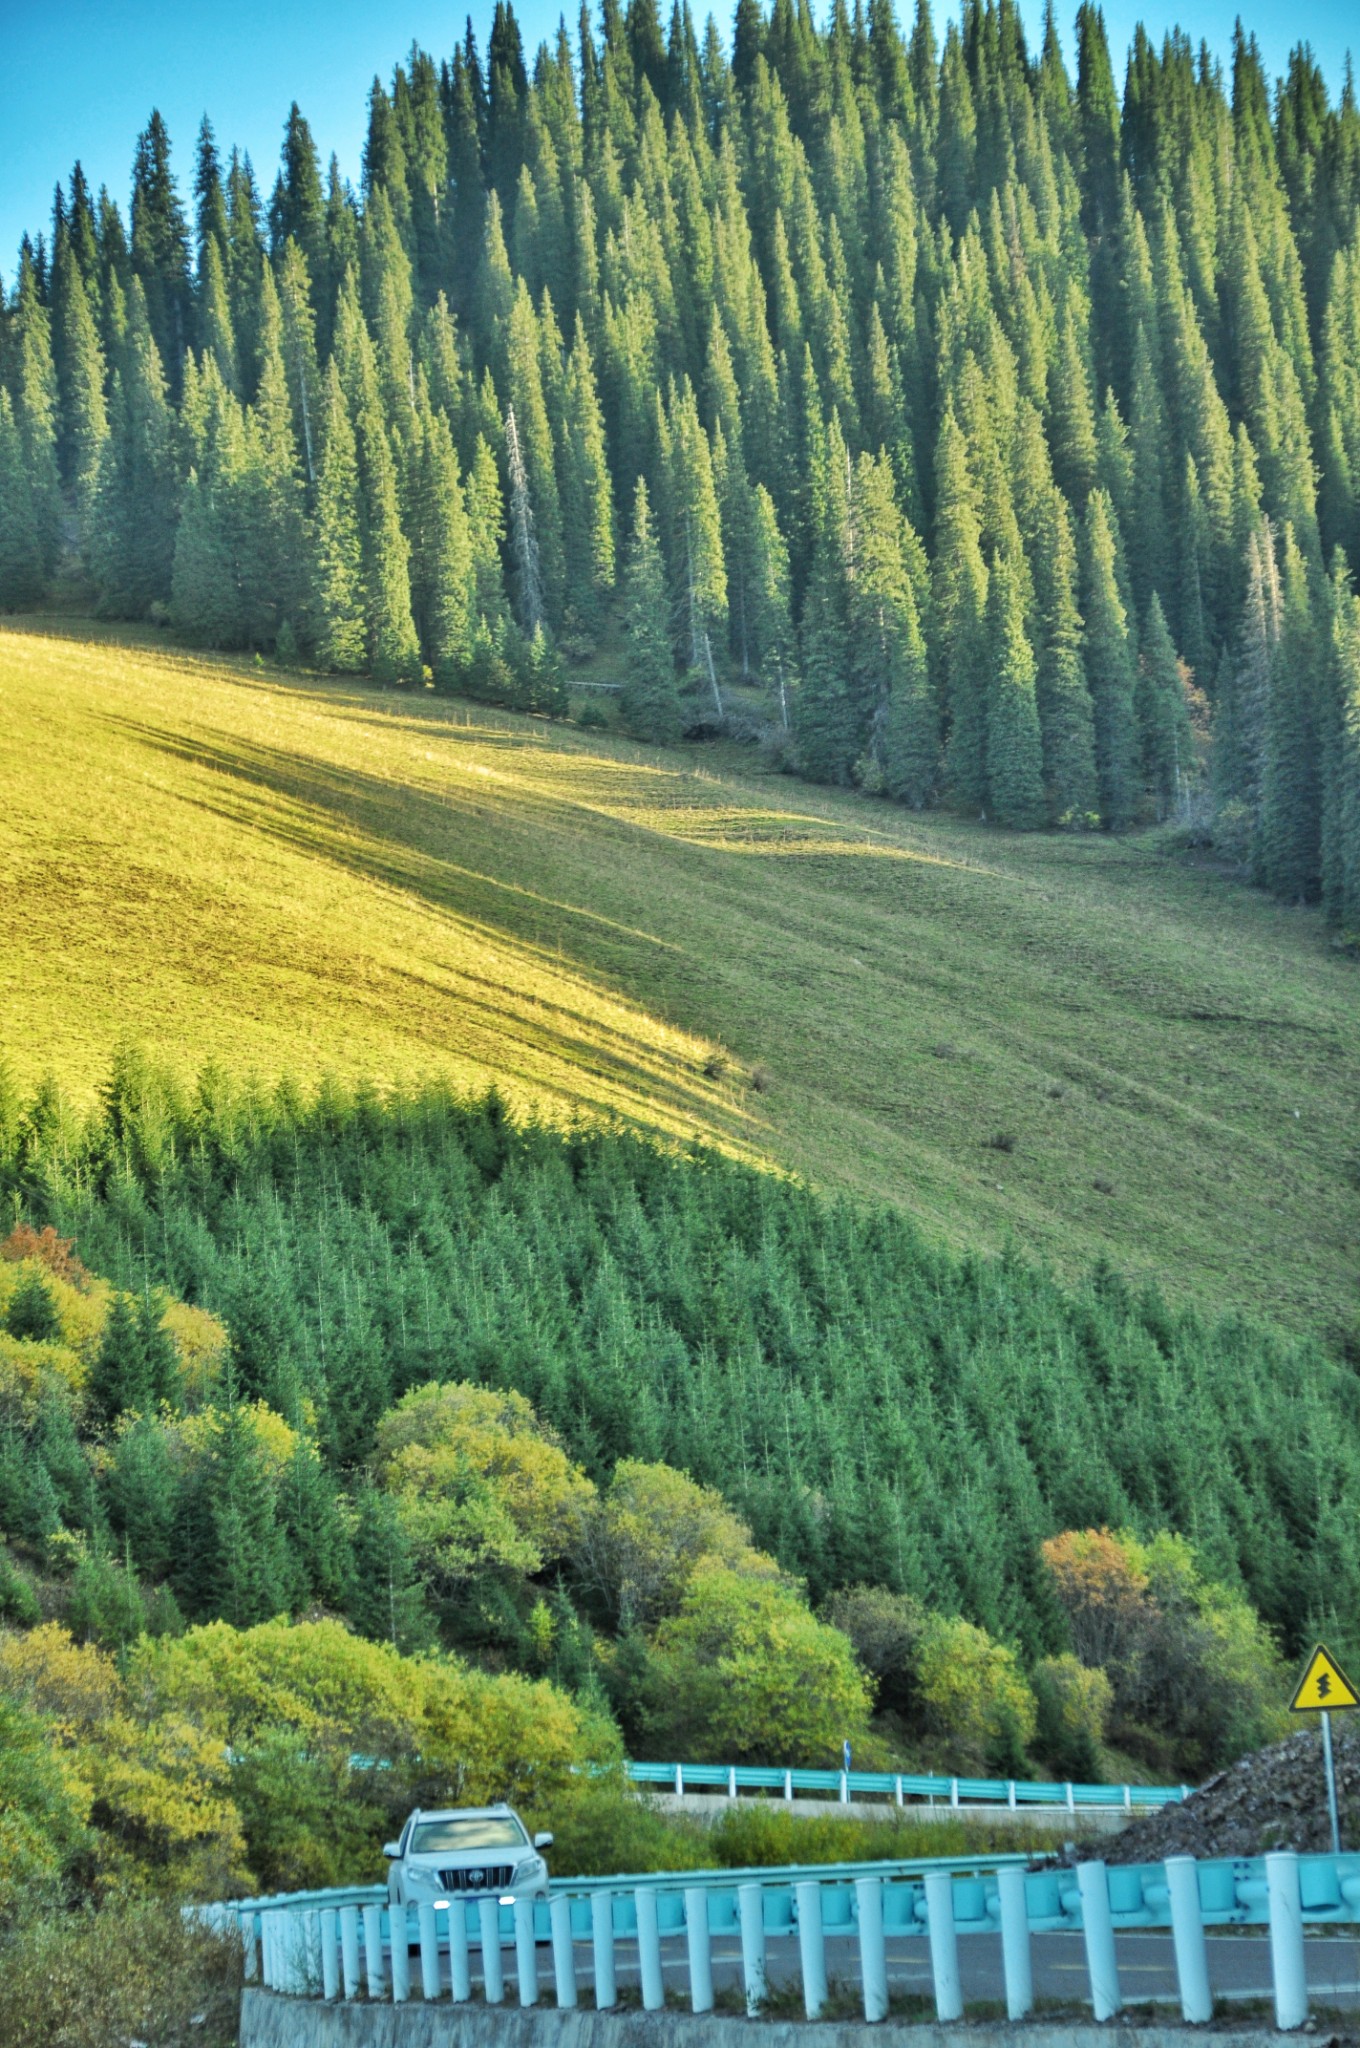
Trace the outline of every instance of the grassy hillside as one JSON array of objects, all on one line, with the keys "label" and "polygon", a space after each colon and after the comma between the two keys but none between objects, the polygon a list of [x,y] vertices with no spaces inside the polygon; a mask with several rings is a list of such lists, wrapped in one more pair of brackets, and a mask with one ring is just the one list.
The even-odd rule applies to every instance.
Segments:
[{"label": "grassy hillside", "polygon": [[1147,842],[1006,836],[764,776],[746,753],[655,755],[627,743],[468,707],[188,657],[148,638],[23,619],[0,628],[0,845],[11,881],[0,910],[0,1001],[6,1058],[26,1080],[48,1066],[79,1091],[126,1034],[189,1071],[208,1057],[242,1068],[500,1081],[512,1098],[558,1117],[605,1108],[672,1135],[699,1133],[829,1183],[889,1196],[956,1243],[1000,1244],[1008,1232],[1069,1270],[1101,1253],[1214,1305],[1237,1305],[1360,1343],[1360,975],[1327,945],[1318,920],[1161,857]]}]

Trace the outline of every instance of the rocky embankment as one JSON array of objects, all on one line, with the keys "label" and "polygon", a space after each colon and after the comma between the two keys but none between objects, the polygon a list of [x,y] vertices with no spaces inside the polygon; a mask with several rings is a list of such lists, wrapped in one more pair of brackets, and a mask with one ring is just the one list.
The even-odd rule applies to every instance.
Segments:
[{"label": "rocky embankment", "polygon": [[[1271,1849],[1290,1848],[1302,1852],[1328,1851],[1331,1847],[1320,1731],[1314,1726],[1242,1760],[1210,1779],[1184,1803],[1147,1816],[1100,1846],[1107,1862],[1124,1864],[1156,1861],[1175,1853],[1207,1858],[1259,1855]],[[1360,1851],[1360,1731],[1332,1724],[1342,1846]]]}]

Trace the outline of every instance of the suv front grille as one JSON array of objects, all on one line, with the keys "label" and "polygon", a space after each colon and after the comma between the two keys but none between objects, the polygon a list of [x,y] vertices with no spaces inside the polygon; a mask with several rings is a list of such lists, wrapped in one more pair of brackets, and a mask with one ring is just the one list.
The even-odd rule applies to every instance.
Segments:
[{"label": "suv front grille", "polygon": [[468,1894],[499,1893],[509,1889],[513,1880],[514,1865],[445,1869],[438,1873],[445,1892]]}]

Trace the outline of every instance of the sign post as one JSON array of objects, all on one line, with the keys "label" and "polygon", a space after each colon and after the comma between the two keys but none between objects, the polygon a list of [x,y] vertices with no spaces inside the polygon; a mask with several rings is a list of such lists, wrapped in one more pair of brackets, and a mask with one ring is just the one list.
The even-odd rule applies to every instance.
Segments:
[{"label": "sign post", "polygon": [[1289,1705],[1292,1712],[1320,1711],[1329,1814],[1333,1854],[1340,1854],[1340,1831],[1331,1727],[1331,1711],[1360,1708],[1360,1696],[1324,1645],[1317,1644]]}]

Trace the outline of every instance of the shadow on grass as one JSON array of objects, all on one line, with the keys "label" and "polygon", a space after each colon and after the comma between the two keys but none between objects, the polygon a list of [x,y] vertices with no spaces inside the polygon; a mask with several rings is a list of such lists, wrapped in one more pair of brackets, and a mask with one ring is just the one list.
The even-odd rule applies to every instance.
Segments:
[{"label": "shadow on grass", "polygon": [[[433,791],[252,741],[198,738],[110,714],[104,722],[124,737],[212,777],[211,794],[175,788],[175,800],[393,893],[441,921],[458,957],[442,971],[399,961],[387,970],[427,1002],[456,1001],[461,1023],[496,1039],[496,1063],[507,1079],[542,1087],[545,1061],[604,1075],[642,1098],[636,1115],[654,1128],[668,1127],[656,1109],[755,1141],[757,1119],[740,1114],[702,1072],[709,1048],[683,1045],[684,1033],[651,1018],[628,987],[686,978],[684,951],[655,933],[615,920],[528,883],[498,878],[485,865],[515,838],[542,863],[544,846],[529,848],[525,827],[551,851],[551,835],[579,831],[579,808],[515,783],[513,816],[476,788]],[[577,1089],[582,1108],[600,1107],[591,1090]],[[494,971],[497,953],[510,956],[508,974]],[[520,1048],[519,1064],[505,1053],[506,1040]],[[616,825],[618,838],[627,839],[632,828]]]}]

